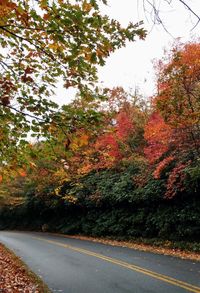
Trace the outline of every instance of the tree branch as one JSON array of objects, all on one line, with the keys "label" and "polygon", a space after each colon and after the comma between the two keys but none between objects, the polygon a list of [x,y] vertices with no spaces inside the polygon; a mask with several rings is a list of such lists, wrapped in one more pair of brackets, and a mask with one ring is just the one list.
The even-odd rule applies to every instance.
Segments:
[{"label": "tree branch", "polygon": [[186,1],[180,0],[178,1],[180,2],[194,15],[198,20],[194,27],[193,26],[192,30],[199,24],[200,20],[200,16],[197,15],[193,9],[191,9],[191,7],[186,3],[184,2]]}]

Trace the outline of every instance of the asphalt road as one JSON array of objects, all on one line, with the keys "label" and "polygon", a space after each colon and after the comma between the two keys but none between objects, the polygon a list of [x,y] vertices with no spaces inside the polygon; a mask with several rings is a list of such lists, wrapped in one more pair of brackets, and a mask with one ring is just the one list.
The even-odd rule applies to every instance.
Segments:
[{"label": "asphalt road", "polygon": [[52,292],[67,293],[121,293],[125,292],[138,293],[176,293],[191,292],[200,293],[200,263],[181,259],[169,256],[161,255],[120,247],[111,246],[93,242],[80,240],[44,233],[18,232],[10,232],[4,231],[0,233],[0,242],[4,244],[11,249],[38,275],[42,278],[49,287]]}]

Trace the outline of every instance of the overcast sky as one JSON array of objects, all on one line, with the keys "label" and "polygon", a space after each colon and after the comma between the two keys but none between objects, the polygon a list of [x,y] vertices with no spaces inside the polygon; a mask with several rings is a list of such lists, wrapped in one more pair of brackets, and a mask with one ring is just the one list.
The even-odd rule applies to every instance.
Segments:
[{"label": "overcast sky", "polygon": [[[159,9],[161,18],[165,27],[169,33],[167,33],[161,25],[153,25],[152,19],[150,14],[147,13],[151,11],[151,8],[147,6],[145,7],[147,11],[144,13],[143,1],[148,1],[146,0],[107,0],[108,4],[107,6],[101,4],[101,10],[103,14],[107,14],[111,18],[118,20],[122,25],[126,26],[130,21],[135,23],[143,19],[144,23],[143,27],[148,31],[148,35],[144,41],[137,40],[133,43],[128,43],[126,47],[119,50],[114,53],[108,58],[104,67],[99,68],[99,78],[103,85],[110,88],[117,86],[121,86],[126,89],[133,88],[131,89],[139,88],[140,93],[145,96],[152,96],[155,91],[155,81],[153,65],[153,60],[162,58],[164,48],[170,48],[170,43],[172,44],[175,40],[177,38],[184,42],[199,37],[200,28],[200,24],[194,28],[197,20],[194,16],[192,16],[178,0],[172,0],[170,5],[167,4],[170,0],[149,0],[157,4],[160,3]],[[74,90],[63,91],[59,86],[57,93],[56,101],[62,104],[71,99],[74,95]],[[200,0],[185,0],[196,13],[200,16]]]},{"label": "overcast sky", "polygon": [[[154,73],[152,60],[161,58],[163,55],[163,48],[170,48],[170,43],[173,43],[176,38],[181,38],[181,41],[187,41],[199,36],[200,28],[200,24],[194,29],[192,29],[197,21],[197,19],[190,14],[178,0],[172,0],[171,7],[170,7],[165,0],[153,0],[158,4],[160,1],[160,15],[163,22],[169,33],[166,32],[161,25],[152,25],[151,16],[147,13],[152,9],[146,5],[147,12],[144,14],[143,4],[143,0],[125,0],[121,1],[117,0],[108,0],[108,6],[103,6],[102,11],[111,17],[120,21],[123,25],[127,25],[129,21],[136,22],[140,20],[144,20],[144,28],[148,30],[148,35],[145,41],[136,40],[135,43],[128,44],[126,48],[121,49],[113,54],[108,59],[105,66],[99,70],[99,77],[105,86],[111,87],[116,86],[124,86],[127,90],[130,86],[132,88],[139,87],[141,93],[148,96],[152,95],[155,87]],[[185,0],[196,13],[200,16],[200,0]]]}]

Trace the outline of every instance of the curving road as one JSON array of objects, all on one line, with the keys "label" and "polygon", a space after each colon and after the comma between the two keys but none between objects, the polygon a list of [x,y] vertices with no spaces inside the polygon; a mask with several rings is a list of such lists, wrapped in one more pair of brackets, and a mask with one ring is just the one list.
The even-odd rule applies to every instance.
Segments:
[{"label": "curving road", "polygon": [[125,292],[138,293],[176,293],[191,292],[200,293],[200,263],[162,255],[139,251],[122,247],[116,247],[88,241],[79,240],[51,234],[43,233],[21,232],[12,232],[2,231],[0,234],[0,242],[4,244],[11,249],[37,274],[42,278],[49,287],[52,292],[67,293],[121,293]]}]

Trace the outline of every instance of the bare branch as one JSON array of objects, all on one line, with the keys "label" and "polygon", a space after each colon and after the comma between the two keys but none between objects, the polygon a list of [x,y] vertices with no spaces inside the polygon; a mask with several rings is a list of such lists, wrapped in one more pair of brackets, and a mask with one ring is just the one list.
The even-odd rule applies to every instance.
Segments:
[{"label": "bare branch", "polygon": [[192,31],[199,23],[200,21],[200,16],[198,16],[192,8],[186,3],[184,2],[186,1],[180,0],[178,1],[181,2],[193,15],[197,18],[197,22],[193,28],[192,27]]},{"label": "bare branch", "polygon": [[[160,16],[160,13],[158,5],[156,5],[156,1],[154,0],[143,0],[143,9],[146,15],[147,14],[153,14],[153,18],[152,21],[155,25],[157,23],[162,25],[162,26],[166,32],[170,34],[163,22]],[[197,27],[197,26],[200,22],[200,15],[199,15],[192,9],[191,5],[188,5],[185,0],[176,0],[179,2],[194,16],[197,20],[196,24],[192,27],[192,30]],[[158,0],[159,7],[162,2],[166,2],[169,6],[173,3],[171,2],[175,2],[175,0],[160,0],[159,2]],[[149,12],[147,11],[145,3],[146,3],[151,7],[151,11]]]}]

